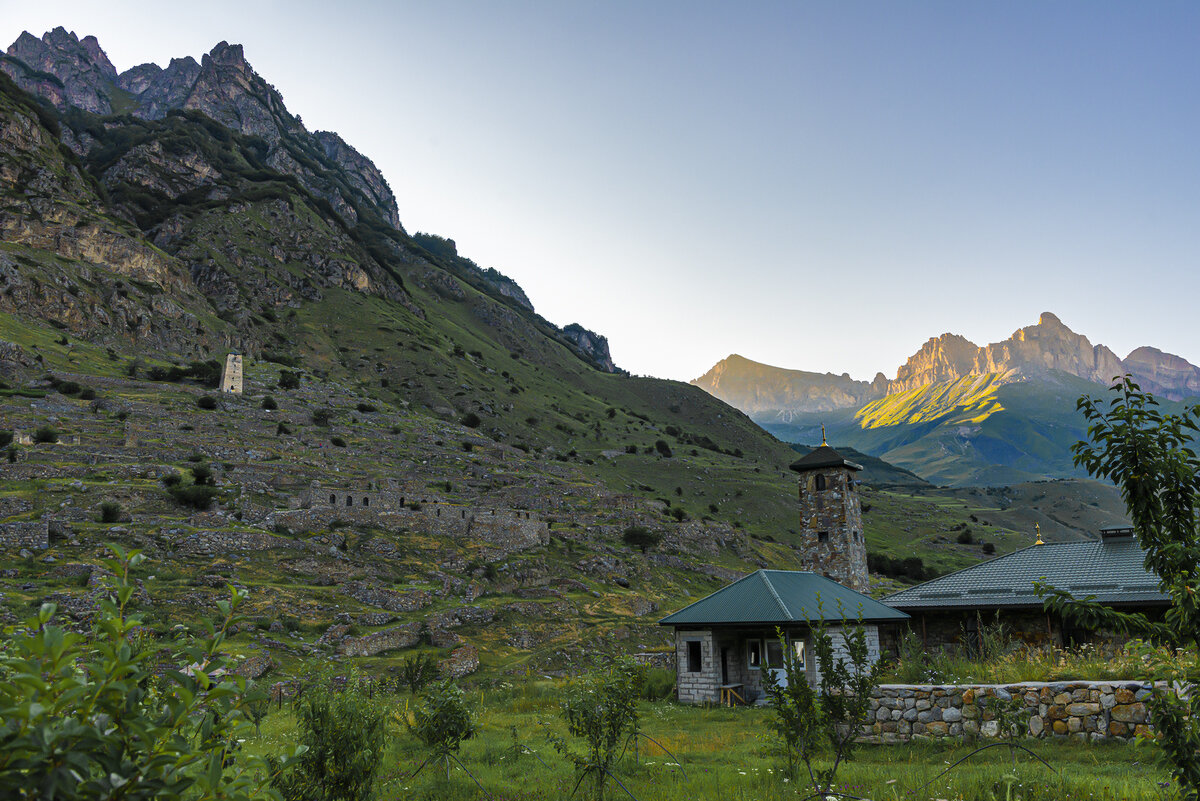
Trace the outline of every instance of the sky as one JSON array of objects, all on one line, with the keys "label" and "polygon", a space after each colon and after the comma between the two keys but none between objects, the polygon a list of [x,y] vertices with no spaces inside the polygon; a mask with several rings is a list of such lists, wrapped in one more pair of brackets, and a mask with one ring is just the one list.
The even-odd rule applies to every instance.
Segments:
[{"label": "sky", "polygon": [[378,165],[395,191],[404,228],[453,238],[461,254],[516,279],[544,317],[561,325],[575,321],[608,337],[616,364],[636,374],[690,380],[730,353],[792,369],[888,377],[930,337],[954,331],[981,345],[1000,340],[1051,310],[1068,326],[1122,355],[1150,344],[1200,364],[1200,4],[1192,2],[698,2],[253,2],[0,2],[0,34],[5,46],[26,29],[38,36],[57,25],[98,39],[117,69],[207,52],[220,40],[244,44],[246,58],[311,130],[334,130]]}]

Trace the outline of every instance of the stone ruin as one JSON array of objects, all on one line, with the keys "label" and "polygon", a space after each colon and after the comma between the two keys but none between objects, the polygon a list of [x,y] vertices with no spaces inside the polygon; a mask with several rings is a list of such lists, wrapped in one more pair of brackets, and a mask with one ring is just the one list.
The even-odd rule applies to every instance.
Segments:
[{"label": "stone ruin", "polygon": [[229,353],[226,358],[222,371],[220,383],[221,391],[226,393],[243,394],[243,355],[235,353]]}]

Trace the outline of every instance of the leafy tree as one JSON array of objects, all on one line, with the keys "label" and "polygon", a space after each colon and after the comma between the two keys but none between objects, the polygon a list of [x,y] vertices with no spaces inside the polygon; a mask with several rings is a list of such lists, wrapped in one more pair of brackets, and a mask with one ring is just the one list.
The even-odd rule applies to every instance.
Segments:
[{"label": "leafy tree", "polygon": [[268,395],[261,401],[261,408],[265,410],[276,410],[278,407],[278,403],[272,396]]},{"label": "leafy tree", "polygon": [[411,695],[415,695],[427,684],[437,678],[438,670],[436,664],[430,657],[424,654],[406,657],[400,668],[400,682],[409,689]]},{"label": "leafy tree", "polygon": [[444,763],[447,780],[449,777],[450,763],[460,748],[462,741],[474,735],[476,728],[471,711],[466,705],[463,692],[447,677],[433,684],[421,703],[413,712],[413,720],[408,723],[410,730],[433,752],[429,760]]},{"label": "leafy tree", "polygon": [[313,686],[306,689],[295,705],[301,745],[305,747],[290,770],[282,771],[272,762],[277,773],[272,783],[286,801],[363,801],[371,797],[373,784],[383,757],[385,730],[385,719],[383,710],[369,698],[363,689],[357,673],[352,670],[343,687],[335,687],[331,676],[323,676]]},{"label": "leafy tree", "polygon": [[[770,725],[784,745],[787,755],[789,772],[794,774],[799,762],[805,765],[813,791],[819,796],[826,796],[833,787],[840,764],[852,758],[858,736],[869,715],[871,694],[879,683],[879,663],[872,659],[865,629],[860,620],[849,619],[839,604],[843,624],[832,634],[824,620],[823,606],[818,598],[817,620],[811,630],[810,640],[819,676],[815,687],[809,684],[805,665],[801,664],[795,651],[787,646],[782,630],[778,630],[786,685],[780,682],[773,671],[764,671],[764,688],[772,703],[774,715]],[[819,767],[816,757],[827,748],[833,752],[827,767]],[[835,649],[834,636],[840,639],[844,657]]]},{"label": "leafy tree", "polygon": [[1153,657],[1156,648],[1196,650],[1200,645],[1200,538],[1196,511],[1200,501],[1200,461],[1192,447],[1200,425],[1200,405],[1189,406],[1177,413],[1163,413],[1156,399],[1126,376],[1114,384],[1108,404],[1085,395],[1076,404],[1088,422],[1088,440],[1074,445],[1075,462],[1094,476],[1111,480],[1120,490],[1140,545],[1146,552],[1145,567],[1159,576],[1160,590],[1171,597],[1171,605],[1161,620],[1152,620],[1143,613],[1117,611],[1089,599],[1077,600],[1066,591],[1042,585],[1046,608],[1087,627],[1111,629],[1143,640],[1152,678],[1170,682],[1147,699],[1162,756],[1186,801],[1200,800],[1200,693],[1181,694],[1177,688],[1200,686],[1200,670],[1195,661],[1177,660],[1167,663]]},{"label": "leafy tree", "polygon": [[570,734],[584,741],[585,750],[581,753],[574,752],[561,740],[554,741],[555,748],[573,760],[580,775],[579,782],[591,778],[594,798],[601,801],[619,747],[638,729],[639,717],[636,703],[641,691],[642,673],[630,658],[624,657],[614,661],[602,670],[593,671],[568,689],[561,707]]},{"label": "leafy tree", "polygon": [[186,638],[173,661],[194,667],[188,671],[170,671],[159,679],[152,674],[145,640],[134,635],[143,622],[130,608],[136,589],[129,572],[145,559],[137,550],[126,554],[114,547],[116,558],[106,561],[110,595],[101,600],[90,637],[71,633],[55,623],[55,604],[44,604],[25,628],[0,643],[0,797],[8,799],[146,799],[243,799],[271,797],[263,761],[239,751],[237,744],[250,727],[245,715],[247,681],[226,671],[231,667],[225,655],[227,632],[242,619],[235,612],[247,594],[234,588],[230,600],[218,602],[221,618],[206,640]]},{"label": "leafy tree", "polygon": [[282,370],[278,380],[278,388],[285,390],[297,389],[300,385],[300,377],[298,373],[290,371]]},{"label": "leafy tree", "polygon": [[662,540],[662,532],[652,531],[644,526],[634,525],[625,529],[623,536],[624,543],[629,546],[639,548],[644,555],[649,547],[656,547]]}]

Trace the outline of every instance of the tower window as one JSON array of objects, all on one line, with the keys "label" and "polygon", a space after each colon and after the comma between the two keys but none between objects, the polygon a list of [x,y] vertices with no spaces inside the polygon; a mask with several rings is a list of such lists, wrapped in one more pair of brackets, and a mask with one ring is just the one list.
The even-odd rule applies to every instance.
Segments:
[{"label": "tower window", "polygon": [[818,531],[818,543],[827,543],[829,540],[829,531]]},{"label": "tower window", "polygon": [[701,642],[697,640],[687,641],[687,672],[692,673],[699,673],[702,669],[702,661]]},{"label": "tower window", "polygon": [[814,486],[817,491],[824,491],[826,488],[826,477],[822,474],[818,474],[815,478]]}]

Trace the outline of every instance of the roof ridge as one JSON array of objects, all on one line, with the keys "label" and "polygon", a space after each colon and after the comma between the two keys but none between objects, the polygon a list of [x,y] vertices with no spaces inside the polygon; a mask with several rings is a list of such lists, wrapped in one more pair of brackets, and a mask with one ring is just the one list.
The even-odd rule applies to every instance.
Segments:
[{"label": "roof ridge", "polygon": [[759,570],[758,573],[763,583],[774,600],[789,621],[795,620],[794,616],[790,610],[783,601],[768,577],[765,570]]}]

